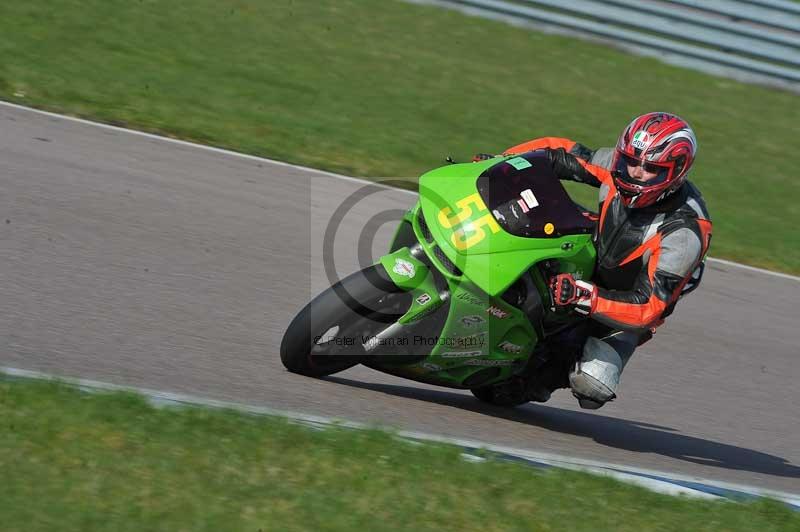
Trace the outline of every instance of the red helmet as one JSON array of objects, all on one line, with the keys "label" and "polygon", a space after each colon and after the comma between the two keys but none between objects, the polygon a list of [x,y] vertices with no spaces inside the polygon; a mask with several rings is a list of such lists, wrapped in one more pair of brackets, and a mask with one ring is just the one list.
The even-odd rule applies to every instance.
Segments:
[{"label": "red helmet", "polygon": [[696,137],[688,123],[676,115],[656,112],[639,116],[628,125],[619,138],[612,167],[612,176],[624,204],[630,207],[643,207],[653,204],[676,190],[682,185],[694,159],[697,147]]}]

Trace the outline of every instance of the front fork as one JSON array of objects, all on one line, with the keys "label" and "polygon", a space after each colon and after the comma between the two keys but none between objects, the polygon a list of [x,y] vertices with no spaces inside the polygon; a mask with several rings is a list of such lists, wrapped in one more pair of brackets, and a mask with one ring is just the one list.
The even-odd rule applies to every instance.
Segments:
[{"label": "front fork", "polygon": [[438,309],[447,302],[450,296],[449,291],[445,290],[439,291],[436,285],[434,275],[430,268],[419,259],[425,255],[421,245],[417,243],[410,247],[404,247],[382,257],[379,261],[394,284],[403,291],[410,292],[412,296],[412,302],[407,312],[395,322],[368,340],[363,345],[364,351],[369,352],[380,345],[382,341],[400,334],[403,328],[422,319]]}]

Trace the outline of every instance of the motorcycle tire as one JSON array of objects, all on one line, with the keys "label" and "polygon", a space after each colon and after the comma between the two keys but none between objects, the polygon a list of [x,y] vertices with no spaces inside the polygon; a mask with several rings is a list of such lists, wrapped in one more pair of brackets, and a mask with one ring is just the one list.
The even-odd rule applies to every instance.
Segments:
[{"label": "motorcycle tire", "polygon": [[350,275],[323,292],[304,307],[292,321],[284,334],[280,348],[281,361],[290,372],[312,377],[321,377],[343,371],[360,363],[366,354],[361,339],[370,337],[401,317],[410,306],[410,294],[399,290],[380,265],[375,265]]}]

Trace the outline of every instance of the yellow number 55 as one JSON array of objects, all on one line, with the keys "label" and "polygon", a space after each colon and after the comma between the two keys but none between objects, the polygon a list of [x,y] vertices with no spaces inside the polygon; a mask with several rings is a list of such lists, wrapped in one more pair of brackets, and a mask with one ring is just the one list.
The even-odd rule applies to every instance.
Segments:
[{"label": "yellow number 55", "polygon": [[455,215],[451,215],[452,211],[449,207],[445,207],[440,210],[438,218],[440,224],[444,227],[449,229],[456,225],[460,224],[472,217],[473,211],[470,204],[474,204],[478,211],[488,210],[479,193],[475,193],[456,202],[456,204],[461,210]]},{"label": "yellow number 55", "polygon": [[[444,227],[450,229],[457,225],[462,225],[451,235],[451,241],[455,248],[462,251],[471,247],[483,240],[486,235],[483,227],[488,226],[492,233],[500,232],[500,227],[489,212],[474,221],[470,221],[473,214],[473,205],[478,213],[488,210],[484,202],[477,192],[456,202],[456,206],[461,210],[454,215],[449,207],[445,207],[440,210],[438,218],[440,224]],[[466,233],[472,233],[468,237]]]}]

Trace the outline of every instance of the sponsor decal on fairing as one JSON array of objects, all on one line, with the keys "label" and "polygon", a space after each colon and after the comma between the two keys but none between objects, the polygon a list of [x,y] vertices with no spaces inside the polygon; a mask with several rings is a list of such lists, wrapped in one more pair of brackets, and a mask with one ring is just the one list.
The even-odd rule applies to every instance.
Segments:
[{"label": "sponsor decal on fairing", "polygon": [[413,264],[400,258],[396,258],[395,264],[393,268],[394,273],[411,278],[414,277],[416,272]]},{"label": "sponsor decal on fairing", "polygon": [[462,325],[468,327],[472,327],[477,326],[486,322],[481,316],[473,315],[470,316],[465,316],[460,319]]},{"label": "sponsor decal on fairing", "polygon": [[500,360],[478,359],[472,359],[464,362],[464,365],[469,366],[486,366],[490,367],[505,366],[510,366],[514,364],[514,360]]},{"label": "sponsor decal on fairing", "polygon": [[503,310],[496,306],[492,305],[486,309],[486,312],[498,319],[504,319],[509,316],[509,312]]},{"label": "sponsor decal on fairing", "polygon": [[520,195],[524,201],[527,206],[531,209],[539,206],[539,203],[531,189],[526,189],[521,192]]},{"label": "sponsor decal on fairing", "polygon": [[484,306],[484,301],[477,297],[467,292],[461,292],[456,295],[457,299],[471,304],[477,306]]},{"label": "sponsor decal on fairing", "polygon": [[521,170],[526,169],[532,167],[532,164],[527,160],[521,157],[514,157],[516,158],[510,159],[506,162],[512,166],[517,170]]},{"label": "sponsor decal on fairing", "polygon": [[508,341],[504,341],[497,346],[504,351],[510,353],[521,353],[522,349],[522,346],[512,343]]},{"label": "sponsor decal on fairing", "polygon": [[465,352],[459,351],[455,352],[446,352],[439,355],[443,358],[468,358],[481,356],[483,354],[482,351],[467,351]]}]

